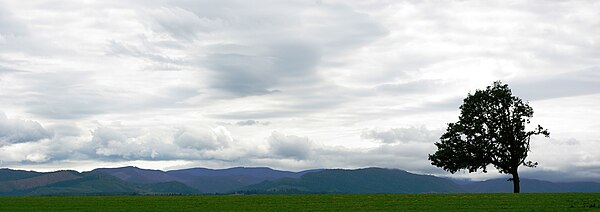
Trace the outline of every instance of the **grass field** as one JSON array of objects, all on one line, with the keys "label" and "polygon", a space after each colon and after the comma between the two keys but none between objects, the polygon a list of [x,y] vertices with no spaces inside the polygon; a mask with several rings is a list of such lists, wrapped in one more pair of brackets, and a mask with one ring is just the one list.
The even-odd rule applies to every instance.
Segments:
[{"label": "grass field", "polygon": [[583,210],[600,210],[600,193],[563,193],[561,194],[387,194],[367,195],[257,195],[217,196],[104,196],[66,197],[0,197],[0,211],[63,211],[67,210],[74,211],[129,211],[133,210],[162,211],[166,210],[187,211],[253,211],[332,210],[360,211],[369,210],[420,210],[434,210],[438,211],[459,210],[487,211],[494,210],[542,211]]}]

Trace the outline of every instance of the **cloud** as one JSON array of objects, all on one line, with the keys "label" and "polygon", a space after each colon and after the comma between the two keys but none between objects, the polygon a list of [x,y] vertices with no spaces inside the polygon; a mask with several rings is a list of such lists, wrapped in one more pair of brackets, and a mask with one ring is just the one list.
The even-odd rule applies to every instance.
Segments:
[{"label": "cloud", "polygon": [[49,145],[49,140],[42,140],[38,141],[21,143],[17,143],[6,145],[0,146],[0,159],[4,164],[9,165],[15,164],[42,163],[49,162],[52,157],[48,147]]},{"label": "cloud", "polygon": [[230,133],[226,128],[221,126],[208,130],[204,129],[200,130],[190,129],[180,129],[174,136],[174,143],[183,148],[189,148],[199,150],[213,150],[222,148],[226,147],[234,141]]},{"label": "cloud", "polygon": [[[27,112],[43,117],[55,119],[79,119],[100,114],[126,112],[137,112],[159,108],[175,108],[184,106],[184,101],[200,94],[195,87],[186,85],[166,85],[149,88],[144,83],[125,89],[115,89],[111,82],[100,82],[98,74],[76,71],[62,71],[46,73],[21,73],[11,75],[11,81],[7,87],[6,95],[0,95],[0,99],[8,99],[15,98],[15,104],[27,106]],[[139,76],[135,76],[129,83],[140,82]],[[23,84],[28,86],[19,86]]]},{"label": "cloud", "polygon": [[443,85],[439,81],[435,80],[418,80],[420,81],[415,81],[403,83],[387,83],[375,86],[375,89],[380,92],[384,92],[389,93],[394,95],[405,94],[412,94],[429,93],[432,91],[439,90]]},{"label": "cloud", "polygon": [[[150,86],[132,88],[137,80],[126,77],[130,82],[127,86],[117,85],[118,89],[111,83],[100,83],[98,73],[108,69],[118,70],[128,76],[149,76],[136,71],[147,70],[165,70],[196,71],[198,75],[186,79],[198,78],[196,87],[209,86],[210,90],[205,91],[206,95],[221,99],[270,94],[282,94],[287,96],[285,104],[298,108],[305,107],[304,101],[287,101],[302,94],[316,93],[323,87],[337,87],[324,81],[317,73],[318,66],[323,63],[324,53],[331,57],[350,49],[357,48],[384,36],[387,32],[383,26],[367,14],[346,5],[333,2],[318,4],[300,1],[291,3],[271,2],[258,2],[269,7],[247,7],[239,2],[182,2],[150,1],[134,7],[135,3],[120,3],[110,2],[92,5],[97,7],[121,9],[113,15],[129,22],[112,21],[110,26],[103,21],[90,21],[92,25],[70,30],[67,34],[94,29],[100,32],[92,44],[81,38],[73,40],[74,45],[91,47],[90,51],[62,55],[66,60],[79,61],[93,60],[102,61],[107,67],[87,72],[73,71],[78,68],[77,64],[61,64],[56,71],[50,71],[39,80],[19,82],[27,85],[12,93],[29,94],[18,104],[27,105],[30,113],[56,119],[79,119],[102,114],[133,110],[153,109],[152,105],[163,103],[160,108],[178,106],[164,103],[174,100],[147,96],[153,92],[143,91]],[[300,18],[271,18],[275,13],[285,17],[285,10],[303,11]],[[51,39],[61,43],[65,40],[50,38],[58,35],[52,28],[37,29]],[[81,6],[83,10],[89,10],[91,5],[72,5],[64,4],[48,8],[73,9]],[[152,83],[177,76],[142,79]],[[105,50],[103,57],[97,58],[97,50]],[[28,21],[25,25],[41,20],[37,17]],[[33,57],[28,64],[37,64],[37,58]],[[319,95],[314,98],[336,99],[327,96]],[[100,15],[88,12],[85,17]],[[33,8],[44,4],[25,5]],[[114,30],[124,32],[119,34],[109,33]],[[68,74],[63,74],[65,68],[72,71]],[[32,78],[21,75],[15,79]],[[317,110],[319,104],[314,104],[313,110]],[[59,20],[49,19],[54,24]],[[77,16],[78,12],[67,15]],[[68,98],[64,98],[64,93],[68,93]],[[136,104],[122,102],[142,102]]]},{"label": "cloud", "polygon": [[[259,96],[245,97],[244,101],[248,101],[252,102],[257,101],[262,103],[257,107],[250,105],[245,105],[236,110],[220,111],[211,115],[216,118],[223,119],[263,119],[293,117],[305,117],[314,114],[318,114],[324,111],[334,110],[340,106],[351,101],[358,95],[339,87],[323,84],[316,85],[300,88],[296,88],[284,91],[273,93],[267,96]],[[321,90],[326,90],[329,92],[315,92]]]},{"label": "cloud", "polygon": [[277,156],[288,158],[292,158],[298,160],[302,160],[306,159],[311,155],[312,147],[312,142],[306,137],[301,137],[293,135],[285,135],[281,133],[274,131],[267,139],[269,143],[269,148],[270,152]]},{"label": "cloud", "polygon": [[[16,18],[15,18],[13,13],[10,11],[4,8],[0,4],[0,35],[3,39],[7,39],[7,37],[11,37],[22,36],[26,35],[29,33],[27,28],[26,25],[21,22]],[[0,44],[2,44],[1,41]]]},{"label": "cloud", "polygon": [[[446,174],[443,170],[433,167],[427,159],[427,154],[433,152],[436,147],[431,143],[417,143],[413,142],[409,143],[384,144],[374,147],[355,147],[351,148],[342,146],[321,145],[305,137],[291,136],[287,136],[273,131],[273,134],[267,139],[270,143],[267,157],[251,157],[244,159],[260,166],[278,167],[296,170],[302,170],[320,168],[347,168],[380,167],[397,168],[420,173],[439,174]],[[283,153],[275,154],[276,150],[275,146],[279,147]],[[274,144],[274,140],[279,140],[278,144]],[[288,142],[280,142],[285,139]]]},{"label": "cloud", "polygon": [[93,131],[92,134],[93,135],[92,140],[93,143],[102,146],[108,145],[108,144],[113,142],[118,143],[124,143],[127,138],[127,136],[117,130],[106,127],[100,127]]},{"label": "cloud", "polygon": [[22,72],[22,70],[12,68],[8,67],[7,67],[0,65],[0,74],[11,73],[18,72]]},{"label": "cloud", "polygon": [[222,24],[222,21],[218,19],[211,19],[204,17],[200,17],[192,12],[177,6],[173,6],[169,7],[161,7],[144,11],[149,19],[147,23],[153,31],[160,32],[165,32],[174,39],[190,42],[198,38],[197,34],[202,32],[206,33],[211,31],[215,26]]},{"label": "cloud", "polygon": [[221,159],[230,157],[229,152],[231,147],[235,144],[235,140],[229,131],[225,127],[219,126],[213,128],[203,127],[185,127],[175,128],[163,126],[159,127],[154,127],[147,130],[142,130],[125,126],[114,126],[110,127],[102,126],[92,131],[92,137],[88,148],[79,151],[86,153],[88,158],[104,160],[175,160],[179,159],[198,160]]},{"label": "cloud", "polygon": [[[214,47],[213,52],[208,54],[206,58],[202,63],[212,70],[215,77],[212,83],[212,87],[219,89],[238,96],[261,95],[277,92],[280,86],[305,82],[314,83],[314,75],[315,67],[318,63],[320,56],[319,50],[316,47],[298,42],[287,41],[288,43],[271,45],[266,47],[234,46],[226,46]],[[265,52],[249,54],[244,52]]]},{"label": "cloud", "polygon": [[363,130],[361,134],[361,138],[365,139],[369,139],[377,141],[388,144],[401,142],[403,143],[412,142],[433,143],[438,140],[441,135],[441,132],[437,130],[429,130],[422,126],[418,127],[414,127],[400,128],[391,128],[387,130],[375,129],[367,129]]},{"label": "cloud", "polygon": [[35,32],[35,28],[31,26],[30,22],[28,21],[26,17],[24,18],[22,13],[15,13],[9,5],[11,5],[2,3],[0,7],[0,53],[16,53],[16,52],[32,56],[36,56],[57,53],[64,53],[64,51],[60,51],[61,48],[53,43],[49,43],[40,34]]},{"label": "cloud", "polygon": [[[165,54],[154,54],[142,53],[136,49],[147,49],[155,52],[168,51],[175,52],[179,55],[194,55],[190,57],[181,57],[190,70],[209,70],[208,74],[210,87],[222,92],[219,96],[223,95],[237,97],[264,95],[286,90],[290,87],[321,83],[321,79],[316,74],[316,69],[322,62],[324,54],[333,57],[345,51],[360,47],[385,35],[387,30],[367,14],[359,12],[347,5],[333,2],[316,4],[312,2],[296,1],[290,2],[266,1],[256,2],[251,5],[235,1],[225,1],[191,2],[187,1],[171,2],[156,1],[148,4],[145,8],[136,11],[142,19],[142,24],[156,35],[168,35],[159,39],[146,39],[138,44],[144,48],[136,48],[113,42],[109,48],[118,54],[132,55],[158,62],[165,61]],[[290,18],[285,11],[295,11],[299,16]],[[180,43],[166,47],[164,43]]]},{"label": "cloud", "polygon": [[28,112],[45,117],[49,117],[59,119],[69,119],[78,118],[100,113],[110,109],[114,106],[103,102],[114,102],[114,98],[110,99],[102,92],[86,83],[91,82],[91,76],[87,73],[62,71],[54,73],[22,73],[27,76],[15,81],[29,86],[23,87],[15,87],[14,93],[10,94],[14,97],[18,97],[17,103],[29,105],[27,108]]},{"label": "cloud", "polygon": [[144,0],[140,1],[91,1],[83,3],[63,1],[17,1],[0,3],[0,108],[12,117],[26,117],[35,121],[3,118],[0,157],[6,165],[25,167],[57,167],[79,161],[125,164],[130,161],[177,162],[211,166],[218,168],[229,166],[271,166],[283,169],[382,166],[444,175],[443,171],[430,165],[424,155],[431,153],[445,123],[455,121],[461,101],[467,94],[499,80],[508,83],[516,95],[530,101],[536,112],[535,121],[550,129],[557,141],[535,149],[530,158],[543,164],[543,170],[566,170],[579,176],[597,176],[599,159],[593,155],[600,121],[598,77],[600,20],[597,14],[600,4],[574,1],[547,2],[461,1],[430,2],[424,1],[277,1],[273,0],[249,1],[223,0],[189,1]]},{"label": "cloud", "polygon": [[140,140],[136,135],[126,135],[125,133],[118,130],[107,127],[100,127],[92,132],[92,136],[91,145],[93,145],[95,155],[90,155],[90,157],[95,158],[99,156],[103,157],[119,159],[141,159],[146,158],[150,159],[154,158],[157,154],[155,147],[151,141]]},{"label": "cloud", "polygon": [[511,88],[515,94],[526,100],[540,100],[572,96],[596,94],[600,93],[600,67],[593,67],[587,69],[565,73],[556,74],[530,79],[523,79],[510,84]]},{"label": "cloud", "polygon": [[263,122],[255,120],[249,119],[251,120],[240,121],[236,122],[236,125],[241,126],[245,126],[262,125],[268,125],[271,123],[269,122],[264,122],[263,120]]},{"label": "cloud", "polygon": [[563,170],[549,170],[537,168],[533,169],[522,169],[520,175],[522,178],[535,179],[540,179],[555,182],[600,182],[600,167],[589,167],[583,168],[580,167],[571,169]]},{"label": "cloud", "polygon": [[121,42],[113,40],[109,42],[108,46],[109,50],[108,54],[112,55],[123,56],[127,56],[145,59],[151,61],[163,64],[165,63],[172,64],[176,64],[183,63],[178,59],[163,55],[152,52],[158,51],[156,48],[150,48],[151,46],[146,45],[142,46],[146,49],[139,49],[138,47],[125,44]]},{"label": "cloud", "polygon": [[78,137],[82,135],[82,130],[78,127],[73,125],[63,124],[56,124],[48,127],[49,131],[53,132],[55,138],[72,137]]},{"label": "cloud", "polygon": [[0,146],[17,143],[29,142],[38,141],[42,139],[47,139],[52,137],[52,133],[46,129],[39,123],[34,121],[26,120],[14,119],[10,119],[2,112],[0,112]]}]

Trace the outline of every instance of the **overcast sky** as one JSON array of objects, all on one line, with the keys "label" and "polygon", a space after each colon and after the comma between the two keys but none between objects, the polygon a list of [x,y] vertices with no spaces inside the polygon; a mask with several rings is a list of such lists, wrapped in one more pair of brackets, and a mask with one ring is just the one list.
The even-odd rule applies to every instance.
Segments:
[{"label": "overcast sky", "polygon": [[[509,84],[514,94],[528,101],[535,111],[533,122],[549,129],[552,138],[534,138],[529,159],[540,162],[537,169],[521,168],[522,175],[551,180],[600,180],[600,1],[348,1],[344,0],[252,1],[205,0],[175,1],[0,1],[0,158],[2,167],[47,171],[61,169],[89,170],[98,167],[134,166],[164,170],[194,167],[223,168],[238,166],[265,166],[286,170],[333,168],[386,167],[442,176],[450,175],[427,161],[447,123],[457,121],[462,100],[467,94],[499,80]],[[492,171],[488,173],[459,173],[454,176],[484,179],[502,176]]]}]

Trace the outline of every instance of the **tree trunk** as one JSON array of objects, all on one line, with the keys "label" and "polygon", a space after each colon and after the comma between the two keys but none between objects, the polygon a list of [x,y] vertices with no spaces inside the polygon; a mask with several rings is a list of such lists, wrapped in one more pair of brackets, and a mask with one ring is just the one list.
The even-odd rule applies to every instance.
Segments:
[{"label": "tree trunk", "polygon": [[519,176],[517,171],[516,171],[512,173],[512,182],[513,180],[514,193],[520,193],[520,181]]}]

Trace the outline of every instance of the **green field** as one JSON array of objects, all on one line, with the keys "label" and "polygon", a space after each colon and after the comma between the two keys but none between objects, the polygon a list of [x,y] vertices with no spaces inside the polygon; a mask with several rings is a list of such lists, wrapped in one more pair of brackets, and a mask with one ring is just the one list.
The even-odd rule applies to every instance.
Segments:
[{"label": "green field", "polygon": [[0,211],[30,211],[34,210],[45,211],[63,211],[67,210],[76,211],[86,210],[105,211],[129,211],[133,210],[162,211],[166,210],[191,211],[215,210],[220,211],[257,211],[324,210],[343,210],[348,211],[363,210],[434,210],[438,211],[461,210],[487,211],[492,210],[546,211],[579,210],[600,210],[600,193],[563,193],[559,194],[415,194],[339,195],[335,194],[313,195],[244,195],[222,196],[119,196],[31,197],[0,197]]}]

